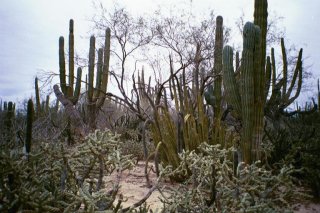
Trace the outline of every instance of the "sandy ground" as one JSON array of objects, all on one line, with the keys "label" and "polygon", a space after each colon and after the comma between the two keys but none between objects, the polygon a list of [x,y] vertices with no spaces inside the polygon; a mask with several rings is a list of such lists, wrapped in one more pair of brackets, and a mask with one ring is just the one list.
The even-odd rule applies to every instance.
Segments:
[{"label": "sandy ground", "polygon": [[[145,162],[139,161],[137,165],[131,170],[123,172],[121,178],[120,184],[121,188],[118,194],[122,194],[125,201],[122,203],[123,207],[128,207],[139,201],[147,194],[150,189],[146,183],[146,179],[144,175]],[[308,203],[310,204],[298,204],[294,205],[294,213],[320,213],[320,204]],[[162,205],[159,199],[160,195],[159,191],[155,190],[147,200],[147,205],[155,212],[160,212]],[[149,176],[151,184],[155,183],[157,178],[154,172],[150,171]],[[105,181],[110,181],[116,177],[112,175],[106,178]],[[154,165],[149,162],[149,167]],[[164,184],[173,186],[169,183],[168,183]]]},{"label": "sandy ground", "polygon": [[[137,165],[131,170],[127,170],[122,172],[120,184],[120,189],[118,194],[123,196],[124,202],[121,203],[124,208],[131,206],[135,203],[141,200],[149,191],[151,187],[148,187],[144,173],[145,166],[145,162],[139,161]],[[159,199],[160,195],[159,191],[154,190],[150,196],[147,200],[147,205],[155,212],[160,212],[162,205]],[[157,179],[156,174],[151,170],[149,174],[150,184],[153,186]],[[106,178],[105,181],[109,181],[117,177],[113,175]],[[148,170],[153,167],[152,163],[148,163]]]}]

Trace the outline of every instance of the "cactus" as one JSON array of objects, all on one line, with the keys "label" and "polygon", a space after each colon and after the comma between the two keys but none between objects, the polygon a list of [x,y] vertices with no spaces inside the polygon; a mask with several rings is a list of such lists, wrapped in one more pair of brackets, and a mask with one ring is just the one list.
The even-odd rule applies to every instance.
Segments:
[{"label": "cactus", "polygon": [[226,99],[228,104],[232,106],[236,114],[235,117],[240,118],[241,116],[241,108],[242,110],[241,103],[241,99],[239,91],[239,86],[236,80],[234,73],[233,62],[232,64],[233,58],[233,52],[232,47],[231,47],[227,45],[227,46],[224,47],[223,52],[223,78],[225,93]]},{"label": "cactus", "polygon": [[[288,86],[288,79],[287,75],[288,67],[286,51],[283,38],[281,40],[282,59],[283,61],[283,68],[282,77],[277,83],[276,78],[276,74],[274,54],[274,49],[271,49],[271,64],[272,72],[271,79],[272,85],[271,94],[269,99],[266,103],[266,112],[269,117],[276,117],[275,115],[279,113],[283,113],[285,109],[297,99],[300,93],[302,85],[302,71],[303,73],[302,64],[302,57],[303,49],[301,48],[298,55],[295,68],[293,74],[289,87]],[[297,87],[294,95],[292,96],[293,89],[297,84]]]},{"label": "cactus", "polygon": [[[271,50],[271,56],[266,57],[266,43],[267,21],[268,12],[267,11],[267,0],[255,0],[254,23],[247,22],[244,27],[243,38],[243,50],[242,54],[241,65],[239,65],[239,56],[236,57],[236,72],[234,72],[232,60],[233,55],[231,46],[225,46],[223,52],[223,80],[226,98],[228,104],[232,105],[234,110],[233,114],[242,120],[242,124],[241,143],[243,160],[247,163],[260,159],[260,144],[262,140],[263,132],[263,118],[265,114],[273,118],[273,113],[283,113],[284,109],[287,107],[299,96],[302,83],[302,49],[300,49],[296,65],[291,82],[289,87],[287,87],[288,81],[288,68],[286,52],[283,39],[281,39],[281,43],[283,66],[283,76],[280,81],[276,82],[276,70],[274,52],[273,47]],[[295,83],[298,82],[295,95],[291,96]],[[269,100],[268,98],[270,86],[272,91]],[[238,68],[240,71],[240,77],[238,80]]]},{"label": "cactus", "polygon": [[45,106],[43,111],[46,113],[48,113],[50,108],[50,97],[48,94],[46,97]]},{"label": "cactus", "polygon": [[59,39],[59,68],[60,84],[62,92],[66,98],[67,98],[75,105],[77,102],[79,98],[81,86],[81,81],[82,69],[79,67],[77,70],[77,75],[75,89],[74,88],[74,23],[72,19],[71,18],[69,25],[69,67],[68,84],[67,86],[66,77],[67,77],[65,65],[64,41],[64,37],[61,36]]},{"label": "cactus", "polygon": [[221,74],[222,70],[222,59],[223,39],[223,20],[222,16],[217,16],[216,21],[215,45],[214,54],[214,65],[213,69],[214,79],[214,94],[216,101],[215,100],[214,111],[214,116],[217,122],[218,120],[219,122],[221,115],[221,96],[222,78]]},{"label": "cactus", "polygon": [[254,66],[256,61],[254,61],[255,48],[260,49],[256,45],[256,35],[259,34],[260,29],[255,25],[253,23],[247,22],[244,27],[243,38],[244,36],[243,43],[242,62],[240,84],[240,92],[242,96],[241,99],[242,113],[241,113],[243,125],[242,139],[241,143],[245,162],[251,163],[251,151],[253,147],[252,139],[253,135],[254,122],[253,122],[256,117],[254,117],[255,110],[254,106],[256,97],[255,94],[255,86],[254,81],[256,76],[258,76],[253,74],[258,74],[257,70],[254,70]]},{"label": "cactus", "polygon": [[28,100],[27,109],[27,124],[26,131],[25,148],[28,156],[31,151],[31,146],[32,136],[32,132],[33,114],[34,110],[33,107],[33,103],[32,99],[30,99]]},{"label": "cactus", "polygon": [[[108,82],[109,63],[110,57],[110,30],[108,27],[106,31],[105,45],[104,52],[101,48],[98,53],[97,73],[96,78],[96,87],[93,86],[95,58],[95,38],[92,36],[90,39],[89,59],[88,78],[88,82],[86,77],[87,100],[89,115],[89,125],[91,129],[95,128],[96,113],[98,109],[102,106],[105,100],[106,96],[106,90]],[[74,106],[79,99],[80,92],[81,86],[81,81],[82,69],[79,67],[77,70],[77,75],[76,82],[74,88],[74,25],[73,20],[70,20],[69,31],[69,75],[68,84],[67,86],[66,77],[65,59],[64,48],[64,38],[61,36],[59,39],[59,64],[60,82],[62,94],[60,93],[59,88],[55,86],[54,91],[55,89],[56,96],[59,95],[58,99],[62,101],[64,105],[70,107],[68,111],[73,114],[76,112],[71,112],[70,101]]]},{"label": "cactus", "polygon": [[246,163],[250,163],[256,158],[259,141],[262,139],[262,127],[260,123],[263,119],[263,108],[264,106],[263,101],[265,96],[264,89],[264,70],[261,70],[261,61],[259,56],[261,55],[261,32],[260,28],[252,23],[248,22],[244,25],[243,36],[243,48],[240,78],[239,85],[236,79],[233,67],[233,51],[230,46],[226,46],[223,51],[223,76],[227,102],[231,105],[235,111],[234,113],[236,117],[241,118],[243,127],[241,135],[242,138],[241,145],[243,159]]},{"label": "cactus", "polygon": [[207,104],[212,105],[210,106],[214,107],[216,101],[216,97],[214,95],[214,89],[212,85],[208,85],[208,87],[206,91],[204,92],[204,96]]},{"label": "cactus", "polygon": [[97,74],[96,75],[96,87],[93,86],[94,78],[95,53],[95,36],[91,36],[90,40],[89,57],[88,80],[87,101],[88,106],[89,122],[90,129],[95,129],[96,125],[96,114],[98,110],[102,107],[106,98],[106,94],[108,81],[109,66],[110,56],[110,30],[111,29],[107,28],[105,38],[105,49],[100,48],[98,52]]},{"label": "cactus", "polygon": [[35,81],[35,90],[36,106],[36,116],[39,117],[40,117],[41,111],[40,95],[39,87],[38,83],[38,79],[36,76]]}]

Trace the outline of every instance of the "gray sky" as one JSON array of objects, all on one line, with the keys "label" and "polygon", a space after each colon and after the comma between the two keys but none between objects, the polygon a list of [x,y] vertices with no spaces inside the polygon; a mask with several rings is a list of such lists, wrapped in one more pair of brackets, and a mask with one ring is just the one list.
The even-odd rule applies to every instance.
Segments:
[{"label": "gray sky", "polygon": [[[95,12],[91,0],[56,0],[52,1],[38,0],[1,0],[0,9],[0,45],[1,49],[0,54],[0,99],[16,101],[34,96],[33,84],[35,75],[41,70],[58,72],[58,40],[59,36],[68,36],[68,23],[70,18],[75,19],[76,51],[87,51],[89,42],[87,38],[90,34],[89,30],[92,25],[89,21]],[[282,23],[286,30],[286,36],[290,44],[295,44],[296,48],[304,47],[304,52],[305,64],[311,66],[309,71],[313,72],[314,77],[309,80],[308,85],[314,85],[312,92],[304,93],[304,97],[310,96],[316,92],[316,79],[320,77],[320,44],[318,36],[320,33],[320,23],[316,20],[319,15],[320,4],[320,0],[269,0],[269,13],[276,12],[277,15],[285,17]],[[165,8],[169,9],[175,5],[184,4],[186,8],[190,10],[195,14],[202,14],[205,10],[214,9],[216,15],[222,15],[224,18],[224,25],[233,28],[238,17],[244,12],[248,21],[252,21],[253,17],[253,0],[195,0],[191,1],[175,0],[102,0],[105,7],[114,5],[114,2],[124,6],[130,11],[138,14],[149,13],[155,10],[160,4]],[[280,53],[280,47],[275,45],[276,53]],[[238,32],[234,30],[232,36],[235,37]]]}]

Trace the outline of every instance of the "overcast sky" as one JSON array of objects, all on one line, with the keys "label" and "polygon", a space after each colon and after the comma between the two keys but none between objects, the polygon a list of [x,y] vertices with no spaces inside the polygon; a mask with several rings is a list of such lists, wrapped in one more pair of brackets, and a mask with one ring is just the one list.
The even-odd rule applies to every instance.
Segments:
[{"label": "overcast sky", "polygon": [[[51,1],[39,0],[1,0],[0,9],[0,99],[16,101],[34,96],[33,84],[35,76],[42,70],[58,72],[58,38],[62,35],[68,37],[68,23],[70,18],[75,19],[76,49],[83,48],[87,49],[89,41],[87,38],[90,33],[90,27],[92,27],[90,20],[96,11],[94,8],[91,0],[55,0]],[[320,30],[319,16],[320,0],[269,0],[269,13],[276,12],[277,15],[285,17],[282,23],[286,30],[286,36],[290,44],[294,44],[298,48],[304,48],[305,65],[310,65],[309,71],[313,72],[313,76],[308,83],[310,85],[314,85],[314,91],[304,94],[305,97],[315,94],[316,88],[316,79],[320,77],[320,44],[319,40]],[[184,4],[193,14],[201,14],[205,11],[213,9],[216,15],[222,15],[224,18],[224,26],[234,27],[237,19],[244,12],[249,22],[253,20],[253,0],[195,0],[191,1],[173,0],[101,0],[106,8],[111,7],[116,2],[120,5],[124,6],[131,12],[137,14],[151,13],[161,5],[166,9],[171,9],[175,5]],[[279,47],[275,47],[277,52],[280,53]],[[236,29],[232,36],[235,37]]]}]

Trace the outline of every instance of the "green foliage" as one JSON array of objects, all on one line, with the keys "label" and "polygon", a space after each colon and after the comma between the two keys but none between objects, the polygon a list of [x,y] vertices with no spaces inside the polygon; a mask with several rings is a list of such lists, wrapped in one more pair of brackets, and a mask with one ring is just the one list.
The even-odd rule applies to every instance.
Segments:
[{"label": "green foliage", "polygon": [[178,168],[162,175],[168,176],[175,175],[184,175],[189,172],[193,174],[183,184],[171,189],[170,195],[164,195],[161,199],[164,205],[164,212],[292,212],[292,202],[306,196],[305,194],[301,193],[297,187],[293,183],[290,174],[296,171],[291,167],[285,166],[276,174],[262,166],[257,162],[251,165],[239,164],[236,175],[233,175],[232,163],[229,159],[234,150],[230,149],[221,149],[221,145],[209,145],[204,143],[199,146],[199,153],[192,151],[181,153],[180,158],[181,162]]}]

